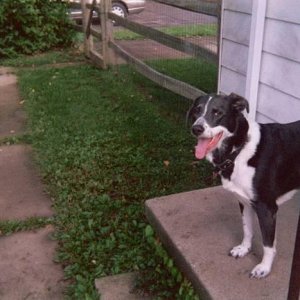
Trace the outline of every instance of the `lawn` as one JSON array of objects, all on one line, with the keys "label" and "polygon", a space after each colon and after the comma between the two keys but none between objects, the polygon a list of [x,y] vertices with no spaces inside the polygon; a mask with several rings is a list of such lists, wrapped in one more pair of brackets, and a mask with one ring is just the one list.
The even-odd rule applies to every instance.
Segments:
[{"label": "lawn", "polygon": [[217,90],[217,67],[213,64],[200,59],[190,58],[184,59],[167,59],[151,60],[146,63],[158,71],[169,76],[187,83],[200,89],[207,93],[209,93]]},{"label": "lawn", "polygon": [[[176,299],[196,299],[189,284],[178,271],[166,254],[148,224],[144,214],[144,202],[148,198],[206,187],[214,184],[211,178],[211,169],[206,162],[196,162],[193,155],[194,141],[185,125],[185,115],[190,102],[155,85],[126,66],[104,71],[85,65],[62,68],[48,68],[24,69],[19,71],[19,83],[21,92],[29,118],[30,140],[36,152],[36,159],[49,192],[55,201],[56,216],[53,221],[57,231],[56,238],[59,242],[59,250],[56,258],[65,268],[65,274],[72,282],[69,291],[70,299],[97,299],[94,283],[94,278],[130,271],[144,271],[139,285],[163,298]],[[196,86],[208,92],[216,89],[216,68],[208,65],[200,69],[201,62],[195,69],[195,61],[186,60],[185,67],[180,76],[186,72]],[[179,70],[184,61],[167,62],[169,72]],[[165,68],[161,62],[156,66]]]},{"label": "lawn", "polygon": [[[182,25],[163,27],[155,28],[158,30],[172,36],[181,37],[207,36],[216,36],[217,34],[217,25],[215,24],[193,24],[189,25]],[[145,39],[145,37],[126,29],[123,29],[119,28],[121,29],[116,29],[114,32],[114,38],[117,40],[128,40]]]}]

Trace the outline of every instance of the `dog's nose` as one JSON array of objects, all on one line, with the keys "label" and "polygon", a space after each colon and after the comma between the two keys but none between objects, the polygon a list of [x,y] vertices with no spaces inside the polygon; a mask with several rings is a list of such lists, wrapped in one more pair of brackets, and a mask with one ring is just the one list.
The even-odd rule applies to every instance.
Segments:
[{"label": "dog's nose", "polygon": [[202,125],[196,124],[198,125],[193,125],[192,128],[192,133],[197,136],[201,135],[204,131],[204,127]]}]

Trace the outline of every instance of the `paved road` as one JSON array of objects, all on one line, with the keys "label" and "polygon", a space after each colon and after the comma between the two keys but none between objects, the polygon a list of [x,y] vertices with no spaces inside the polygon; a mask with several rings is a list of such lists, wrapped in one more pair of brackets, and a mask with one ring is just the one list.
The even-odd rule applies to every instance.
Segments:
[{"label": "paved road", "polygon": [[129,20],[135,21],[141,24],[150,26],[155,27],[175,25],[186,24],[197,24],[202,23],[206,24],[217,23],[217,18],[215,17],[197,13],[189,11],[166,5],[148,0],[146,0],[146,4],[145,9],[142,13],[134,15],[129,16]]}]

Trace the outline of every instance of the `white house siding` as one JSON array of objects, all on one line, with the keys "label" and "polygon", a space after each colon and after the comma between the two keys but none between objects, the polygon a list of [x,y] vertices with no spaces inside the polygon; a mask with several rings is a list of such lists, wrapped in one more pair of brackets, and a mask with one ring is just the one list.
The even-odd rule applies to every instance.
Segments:
[{"label": "white house siding", "polygon": [[[300,16],[300,0],[266,0],[267,4],[265,16],[263,41],[261,53],[261,63],[258,78],[257,102],[250,99],[250,109],[256,109],[255,119],[261,122],[278,122],[283,123],[300,120]],[[248,72],[247,74],[250,37],[252,10],[253,2],[262,0],[245,0],[241,1],[227,0],[223,0],[221,43],[220,71],[219,76],[219,91],[227,94],[233,91],[245,97]]]},{"label": "white house siding", "polygon": [[252,0],[237,1],[235,0],[224,0],[222,4],[222,12],[221,41],[220,45],[221,49],[220,54],[219,83],[219,91],[226,94],[233,92],[241,95],[245,95],[246,78],[248,54],[248,49],[250,36],[251,22]]}]

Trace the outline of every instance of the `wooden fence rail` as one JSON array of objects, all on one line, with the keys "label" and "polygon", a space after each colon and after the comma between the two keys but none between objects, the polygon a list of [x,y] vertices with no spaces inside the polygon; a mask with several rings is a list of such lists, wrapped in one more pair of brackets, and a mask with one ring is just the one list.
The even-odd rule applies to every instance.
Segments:
[{"label": "wooden fence rail", "polygon": [[206,93],[188,84],[168,76],[161,73],[155,70],[140,60],[134,57],[127,52],[114,42],[110,41],[109,45],[118,54],[129,63],[140,73],[149,79],[161,86],[169,90],[186,98],[193,100],[202,95]]},{"label": "wooden fence rail", "polygon": [[[103,0],[97,5],[95,0],[91,5],[85,0],[81,0],[81,7],[83,11],[83,26],[75,25],[74,28],[79,31],[83,31],[85,35],[84,42],[85,55],[93,61],[98,66],[105,69],[110,65],[113,64],[111,50],[116,54],[124,59],[128,63],[132,65],[135,69],[146,77],[167,89],[188,99],[193,99],[206,93],[188,84],[161,73],[152,68],[142,61],[136,58],[126,51],[114,41],[113,34],[112,21],[116,22],[120,25],[130,30],[147,38],[174,49],[195,57],[202,58],[213,63],[217,63],[218,59],[217,54],[205,48],[182,39],[170,35],[158,30],[120,17],[110,12],[111,10],[111,0]],[[176,0],[177,7],[186,8],[190,10],[199,11],[203,12],[207,2],[203,1],[187,0],[189,1]],[[100,29],[96,28],[92,25],[93,11],[96,11],[100,20]],[[97,38],[100,42],[101,48],[100,52],[95,50],[93,42],[93,37]],[[211,15],[217,15],[217,5],[210,3]],[[164,0],[164,4],[174,5],[174,0]],[[191,8],[192,3],[196,4]],[[201,4],[199,7],[199,1]]]}]

